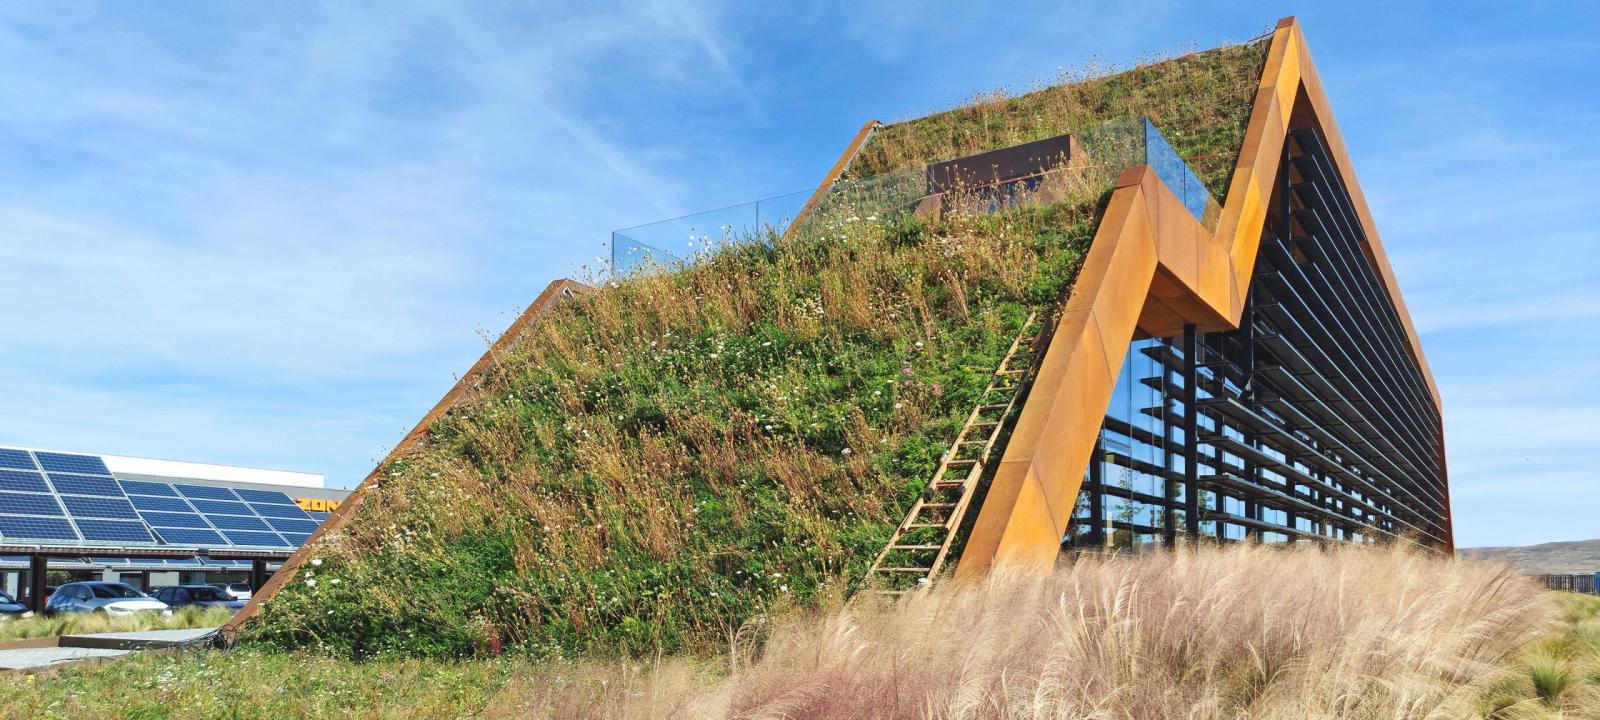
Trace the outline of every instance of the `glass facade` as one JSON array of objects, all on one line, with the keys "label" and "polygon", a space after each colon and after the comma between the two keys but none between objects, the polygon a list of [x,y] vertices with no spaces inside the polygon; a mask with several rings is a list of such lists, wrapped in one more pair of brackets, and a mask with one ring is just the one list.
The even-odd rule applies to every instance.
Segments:
[{"label": "glass facade", "polygon": [[1191,326],[1179,337],[1135,338],[1126,354],[1064,548],[1134,550],[1206,540],[1271,542],[1400,540],[1433,547],[1449,547],[1451,530],[1443,470],[1440,417],[1388,293],[1364,251],[1365,234],[1320,136],[1310,130],[1290,133],[1239,330],[1204,332]]}]

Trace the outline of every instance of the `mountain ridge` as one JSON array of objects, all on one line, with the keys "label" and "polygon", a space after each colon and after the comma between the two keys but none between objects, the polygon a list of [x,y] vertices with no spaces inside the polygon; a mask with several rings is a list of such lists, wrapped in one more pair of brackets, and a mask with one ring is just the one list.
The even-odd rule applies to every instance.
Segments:
[{"label": "mountain ridge", "polygon": [[1462,557],[1501,562],[1530,574],[1576,574],[1600,572],[1600,538],[1584,540],[1551,542],[1525,546],[1512,546],[1461,548],[1457,551]]}]

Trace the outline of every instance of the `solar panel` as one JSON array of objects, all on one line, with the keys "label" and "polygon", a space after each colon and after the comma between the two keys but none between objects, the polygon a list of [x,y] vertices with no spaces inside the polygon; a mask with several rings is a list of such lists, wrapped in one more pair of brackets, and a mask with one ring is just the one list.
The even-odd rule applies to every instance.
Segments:
[{"label": "solar panel", "polygon": [[226,530],[222,533],[235,545],[279,547],[287,547],[287,542],[276,533]]},{"label": "solar panel", "polygon": [[91,556],[89,561],[96,563],[106,565],[123,565],[130,564],[129,558],[121,557],[107,557]]},{"label": "solar panel", "polygon": [[133,507],[127,500],[119,498],[103,498],[63,495],[59,497],[71,516],[78,517],[129,519],[134,520],[139,519]]},{"label": "solar panel", "polygon": [[318,524],[310,520],[295,520],[270,517],[266,521],[275,529],[287,533],[301,533],[308,534],[314,531]]},{"label": "solar panel", "polygon": [[0,492],[0,513],[24,515],[39,515],[60,516],[65,515],[53,495],[26,493]]},{"label": "solar panel", "polygon": [[181,513],[193,513],[192,507],[181,498],[151,497],[134,495],[128,497],[134,507],[142,511],[176,512]]},{"label": "solar panel", "polygon": [[280,518],[304,520],[308,519],[307,513],[296,505],[279,505],[250,503],[251,507],[262,516]]},{"label": "solar panel", "polygon": [[158,528],[185,528],[210,529],[210,525],[199,515],[192,513],[158,512],[147,512],[140,512],[143,519],[149,524]]},{"label": "solar panel", "polygon": [[0,537],[7,539],[40,539],[78,541],[79,537],[67,520],[58,518],[34,517],[0,516]]},{"label": "solar panel", "polygon": [[142,522],[132,521],[87,519],[74,518],[74,522],[85,540],[128,542],[152,542],[153,538]]},{"label": "solar panel", "polygon": [[245,515],[254,515],[244,503],[199,499],[190,499],[191,504],[200,512],[210,514]]},{"label": "solar panel", "polygon": [[224,530],[271,531],[270,527],[260,519],[253,516],[207,515],[206,519],[214,526],[219,529]]},{"label": "solar panel", "polygon": [[196,545],[226,545],[225,540],[213,530],[157,528],[156,533],[169,544]]},{"label": "solar panel", "polygon": [[219,487],[178,484],[172,486],[181,494],[186,497],[230,501],[237,501],[238,497],[233,494],[231,490]]},{"label": "solar panel", "polygon": [[126,493],[132,495],[139,495],[177,497],[178,493],[168,483],[128,480],[119,480],[120,484]]},{"label": "solar panel", "polygon": [[8,448],[0,448],[0,468],[35,470],[37,467],[28,451]]},{"label": "solar panel", "polygon": [[50,483],[58,493],[116,497],[124,497],[124,492],[114,479],[107,477],[97,477],[81,475],[68,475],[51,473],[49,477]]},{"label": "solar panel", "polygon": [[307,534],[298,534],[285,532],[281,534],[289,543],[291,547],[297,548],[304,545],[308,541],[310,536]]},{"label": "solar panel", "polygon": [[321,511],[307,511],[307,515],[320,524],[322,522],[326,520],[330,513]]},{"label": "solar panel", "polygon": [[80,473],[110,476],[110,472],[100,457],[93,456],[46,452],[34,452],[41,467],[48,472]]},{"label": "solar panel", "polygon": [[0,490],[28,492],[39,492],[47,493],[51,490],[45,483],[44,475],[36,472],[26,472],[15,470],[0,470]]},{"label": "solar panel", "polygon": [[296,504],[286,494],[278,491],[268,491],[238,488],[233,491],[244,500],[255,503],[282,504]]}]

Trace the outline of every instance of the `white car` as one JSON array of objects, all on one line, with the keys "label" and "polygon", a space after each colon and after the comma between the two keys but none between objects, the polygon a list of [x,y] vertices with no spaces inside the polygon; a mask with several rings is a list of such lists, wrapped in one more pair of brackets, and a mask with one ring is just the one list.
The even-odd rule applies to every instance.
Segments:
[{"label": "white car", "polygon": [[171,613],[170,607],[164,603],[148,596],[129,585],[115,582],[85,581],[64,584],[56,589],[46,605],[45,614],[50,615],[66,612],[101,613],[111,616],[125,616],[143,612],[154,612]]},{"label": "white car", "polygon": [[236,600],[247,600],[251,599],[252,593],[251,587],[248,583],[240,582],[232,583],[216,583],[212,586]]}]

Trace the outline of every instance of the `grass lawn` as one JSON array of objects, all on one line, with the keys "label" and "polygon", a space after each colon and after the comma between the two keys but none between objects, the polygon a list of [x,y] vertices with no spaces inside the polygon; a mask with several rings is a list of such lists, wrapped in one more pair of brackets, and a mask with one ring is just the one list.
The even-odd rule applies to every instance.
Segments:
[{"label": "grass lawn", "polygon": [[0,717],[44,719],[181,718],[188,720],[207,718],[452,718],[477,716],[518,666],[508,661],[484,660],[456,663],[432,660],[381,660],[360,662],[296,653],[203,650],[176,654],[141,654],[100,665],[75,668],[36,678],[24,675],[0,676]]}]

